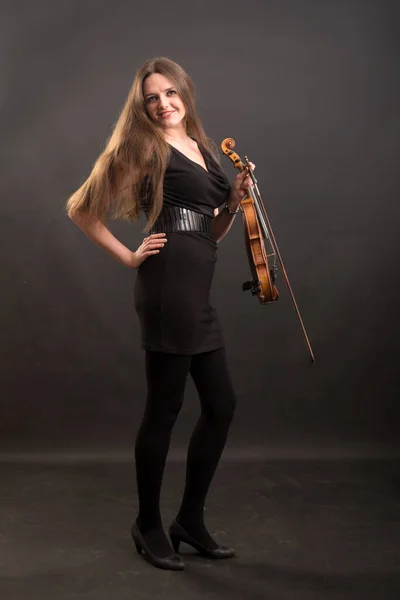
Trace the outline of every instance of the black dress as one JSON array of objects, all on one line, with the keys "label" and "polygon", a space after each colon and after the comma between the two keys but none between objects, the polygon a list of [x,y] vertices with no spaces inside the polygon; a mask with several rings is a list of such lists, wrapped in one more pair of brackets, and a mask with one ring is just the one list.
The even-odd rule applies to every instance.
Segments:
[{"label": "black dress", "polygon": [[[134,287],[135,308],[139,317],[143,349],[171,353],[190,355],[214,350],[224,345],[222,330],[215,310],[210,303],[210,293],[217,256],[217,243],[214,233],[178,231],[166,233],[167,242],[158,254],[148,257],[138,269]],[[213,217],[214,209],[222,205],[229,196],[231,187],[224,173],[204,148],[199,145],[208,171],[172,146],[170,159],[165,174],[163,185],[163,203],[167,206],[179,206]]]}]

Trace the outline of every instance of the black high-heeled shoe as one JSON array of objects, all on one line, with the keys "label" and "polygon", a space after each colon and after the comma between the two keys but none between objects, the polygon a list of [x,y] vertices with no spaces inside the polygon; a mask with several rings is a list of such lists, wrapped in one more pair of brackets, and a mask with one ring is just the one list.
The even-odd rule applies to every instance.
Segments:
[{"label": "black high-heeled shoe", "polygon": [[223,546],[219,546],[214,549],[208,548],[204,546],[197,541],[175,520],[170,527],[169,532],[172,544],[175,552],[179,553],[179,547],[181,542],[188,544],[197,550],[203,557],[219,559],[226,558],[232,558],[235,554],[235,549]]},{"label": "black high-heeled shoe", "polygon": [[155,555],[147,545],[135,521],[131,528],[131,534],[139,555],[143,552],[145,558],[154,566],[162,569],[175,570],[184,570],[185,565],[180,556],[176,554],[171,554],[170,556],[162,558]]}]

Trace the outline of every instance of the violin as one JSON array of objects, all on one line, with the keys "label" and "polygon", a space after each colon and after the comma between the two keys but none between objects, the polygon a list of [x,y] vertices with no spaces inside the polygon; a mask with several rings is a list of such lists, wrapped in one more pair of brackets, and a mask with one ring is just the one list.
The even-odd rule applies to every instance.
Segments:
[{"label": "violin", "polygon": [[278,301],[279,294],[275,284],[278,272],[277,259],[281,268],[296,314],[298,318],[310,357],[314,364],[315,357],[301,316],[291,286],[262,198],[258,188],[257,181],[251,169],[247,156],[244,164],[238,154],[232,151],[236,142],[231,138],[225,138],[221,144],[222,151],[233,163],[241,173],[246,168],[252,180],[252,185],[240,203],[244,230],[245,243],[252,279],[242,284],[242,291],[249,291],[258,298],[262,305]]}]

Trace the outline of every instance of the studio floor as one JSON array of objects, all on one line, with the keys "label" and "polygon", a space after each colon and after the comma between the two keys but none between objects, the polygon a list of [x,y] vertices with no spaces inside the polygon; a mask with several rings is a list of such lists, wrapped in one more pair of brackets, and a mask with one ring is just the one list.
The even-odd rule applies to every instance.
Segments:
[{"label": "studio floor", "polygon": [[[56,600],[79,599],[108,600],[156,599],[169,600],[310,600],[321,599],[398,600],[400,596],[400,508],[399,462],[389,460],[343,461],[291,461],[221,462],[208,498],[205,521],[210,531],[220,543],[235,546],[236,558],[218,561],[201,558],[189,546],[181,545],[181,553],[187,565],[184,572],[172,572],[155,569],[136,553],[130,535],[130,526],[137,509],[133,463],[89,464],[76,462],[69,464],[1,463],[0,536],[0,597],[4,600]],[[178,508],[184,481],[184,462],[168,462],[162,494],[162,513],[166,529]]]}]

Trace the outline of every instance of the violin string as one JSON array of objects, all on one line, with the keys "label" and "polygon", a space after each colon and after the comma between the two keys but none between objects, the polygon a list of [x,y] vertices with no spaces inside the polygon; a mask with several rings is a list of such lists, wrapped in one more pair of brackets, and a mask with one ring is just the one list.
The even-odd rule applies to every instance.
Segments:
[{"label": "violin string", "polygon": [[272,242],[271,237],[266,220],[265,220],[263,212],[261,208],[262,204],[259,197],[258,189],[255,188],[251,189],[250,187],[250,193],[252,196],[254,203],[256,207],[256,211],[258,214],[258,218],[264,238],[268,241],[268,243],[271,253],[269,256],[273,256],[273,266],[275,270],[277,261],[276,251]]}]

